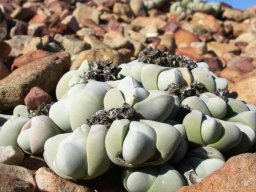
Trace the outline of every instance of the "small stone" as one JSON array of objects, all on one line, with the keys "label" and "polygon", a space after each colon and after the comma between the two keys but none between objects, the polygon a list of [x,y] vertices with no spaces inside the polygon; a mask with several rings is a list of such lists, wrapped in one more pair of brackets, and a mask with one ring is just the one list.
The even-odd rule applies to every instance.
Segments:
[{"label": "small stone", "polygon": [[192,60],[197,61],[197,62],[202,60],[203,58],[201,54],[199,53],[198,53],[197,49],[196,49],[192,47],[180,47],[182,48],[177,48],[175,53],[178,55],[184,55],[192,59]]},{"label": "small stone", "polygon": [[70,15],[68,16],[63,20],[62,21],[63,24],[67,26],[67,28],[73,31],[74,32],[78,31],[79,29],[80,28],[78,23],[76,19],[73,15]]},{"label": "small stone", "polygon": [[92,50],[82,51],[78,56],[76,59],[72,64],[71,69],[72,70],[78,69],[83,61],[86,60],[91,61],[108,60],[112,61],[114,65],[116,65],[127,62],[126,58],[115,50],[109,49],[99,49],[95,50]]},{"label": "small stone", "polygon": [[153,25],[157,27],[157,29],[159,29],[163,28],[166,24],[167,23],[163,20],[159,18],[155,17],[138,17],[134,19],[131,23],[134,27],[138,27],[142,28],[149,25]]},{"label": "small stone", "polygon": [[37,37],[41,37],[47,35],[48,35],[49,31],[48,33],[48,29],[46,25],[44,24],[31,24],[28,26],[28,30],[27,34],[31,36]]},{"label": "small stone", "polygon": [[0,42],[0,51],[1,49],[0,54],[0,58],[2,61],[6,61],[11,51],[11,49],[10,45],[5,42]]},{"label": "small stone", "polygon": [[256,57],[255,52],[256,54],[256,40],[252,42],[246,47],[245,51],[244,56],[254,58]]},{"label": "small stone", "polygon": [[[10,191],[9,189],[12,187],[16,188],[16,190],[19,189],[19,184],[21,184],[22,188],[24,187],[28,189],[28,191],[35,191],[36,187],[36,185],[33,174],[31,171],[25,168],[19,166],[11,165],[0,164],[0,172],[1,176],[0,183],[0,191]],[[27,192],[27,190],[23,190],[25,191]]]},{"label": "small stone", "polygon": [[127,38],[126,38],[120,33],[116,31],[111,31],[109,32],[104,35],[104,39],[103,42],[110,47],[114,49],[123,48],[127,47],[129,42]]},{"label": "small stone", "polygon": [[198,37],[194,34],[186,30],[182,29],[178,30],[174,35],[174,36],[177,47],[190,47],[191,43],[194,42],[198,42],[200,41]]},{"label": "small stone", "polygon": [[45,12],[38,10],[37,14],[33,16],[33,18],[28,22],[31,24],[43,24],[47,21],[48,17]]},{"label": "small stone", "polygon": [[166,47],[169,51],[173,52],[175,47],[175,45],[174,36],[171,34],[164,34],[161,38],[160,45],[162,45]]},{"label": "small stone", "polygon": [[11,16],[12,18],[24,21],[29,21],[35,14],[35,12],[30,8],[23,7],[19,7],[17,8],[12,12]]},{"label": "small stone", "polygon": [[25,48],[29,45],[32,39],[33,38],[27,35],[18,35],[16,36],[15,36],[11,39],[6,41],[7,44],[12,48],[11,51],[10,56],[15,57],[16,57],[22,54],[22,53],[24,49]]},{"label": "small stone", "polygon": [[248,31],[250,26],[250,24],[248,23],[238,23],[234,22],[232,23],[233,27],[233,33],[235,37],[236,37]]},{"label": "small stone", "polygon": [[222,30],[220,23],[221,22],[217,20],[214,16],[199,12],[198,12],[194,14],[192,18],[192,23],[201,25],[210,32],[221,32]]},{"label": "small stone", "polygon": [[10,37],[13,37],[17,35],[25,35],[27,32],[28,24],[25,22],[17,20],[14,27],[11,28],[10,33]]},{"label": "small stone", "polygon": [[85,27],[81,29],[76,32],[76,33],[79,37],[83,37],[93,35],[95,34],[95,31],[91,28],[89,28]]},{"label": "small stone", "polygon": [[85,40],[83,41],[91,46],[91,49],[97,49],[108,48],[110,47],[103,43],[103,42],[93,35],[88,35],[86,36],[85,36],[83,40]]},{"label": "small stone", "polygon": [[123,28],[119,22],[117,20],[113,19],[111,20],[110,20],[107,26],[109,32],[110,31],[117,31],[121,33],[123,32]]},{"label": "small stone", "polygon": [[226,52],[237,54],[241,53],[240,52],[240,50],[235,44],[229,43],[230,44],[226,43],[215,42],[211,42],[207,44],[207,47],[208,51],[212,51],[216,53],[219,56],[224,53],[228,53]]},{"label": "small stone", "polygon": [[132,20],[133,16],[133,14],[131,9],[129,5],[128,4],[116,2],[113,7],[113,14],[114,12],[117,16],[118,14],[118,17],[124,21],[128,22]]},{"label": "small stone", "polygon": [[35,86],[40,86],[44,91],[49,92],[55,90],[57,83],[60,78],[69,67],[71,62],[69,54],[64,52],[60,52],[55,54],[38,59],[29,63],[24,66],[19,68],[14,71],[4,79],[0,81],[0,111],[11,109],[18,105],[23,103],[25,97],[31,88]]},{"label": "small stone", "polygon": [[99,23],[99,19],[100,13],[97,9],[89,6],[85,4],[79,3],[76,4],[76,8],[73,13],[73,14],[78,22],[80,27],[84,27],[85,25],[84,21],[87,19],[91,19],[92,20],[98,24]]},{"label": "small stone", "polygon": [[35,37],[31,39],[31,40],[26,47],[25,46],[22,52],[24,54],[35,51],[39,49],[44,49],[45,46],[49,44],[50,40],[51,39],[47,36],[43,36],[45,37]]},{"label": "small stone", "polygon": [[6,66],[6,64],[5,66],[1,60],[0,61],[0,80],[5,78],[6,77],[10,74],[10,72]]},{"label": "small stone", "polygon": [[152,25],[149,25],[145,27],[140,30],[140,33],[147,37],[147,38],[156,37],[158,36],[158,31],[156,26]]},{"label": "small stone", "polygon": [[129,30],[128,33],[129,39],[133,39],[131,40],[137,41],[141,43],[145,43],[147,39],[146,36],[138,32],[131,30]]},{"label": "small stone", "polygon": [[50,54],[50,53],[46,51],[40,50],[35,50],[37,51],[30,52],[20,56],[21,57],[18,57],[14,60],[12,65],[11,68],[13,70],[14,70],[25,65],[30,62],[34,61],[43,57],[51,55]]},{"label": "small stone", "polygon": [[130,0],[129,6],[130,5],[132,12],[133,10],[134,15],[136,15],[136,17],[139,13],[142,8],[143,10],[144,5],[143,4],[143,0]]},{"label": "small stone", "polygon": [[246,19],[244,13],[243,15],[243,11],[235,9],[229,8],[225,8],[225,9],[222,16],[227,19],[229,20],[233,20],[239,22],[244,21],[242,20]]},{"label": "small stone", "polygon": [[228,68],[226,68],[220,72],[220,76],[234,82],[235,81],[241,77],[242,75],[242,73],[236,68],[226,67]]},{"label": "small stone", "polygon": [[256,163],[255,165],[256,158],[256,154],[245,153],[245,154],[238,155],[230,158],[224,165],[224,166],[219,169],[209,176],[202,181],[194,185],[180,188],[177,192],[192,192],[209,191],[216,192],[223,191],[228,192],[241,191],[239,192],[255,191],[256,185]]},{"label": "small stone", "polygon": [[168,21],[165,26],[160,30],[163,30],[165,32],[174,33],[179,29],[180,25],[177,21],[173,20],[169,21]]},{"label": "small stone", "polygon": [[50,104],[51,102],[51,96],[46,92],[45,91],[38,87],[32,87],[29,92],[26,96],[24,100],[25,105],[30,109],[35,110],[42,104]]},{"label": "small stone", "polygon": [[2,163],[12,165],[19,165],[22,161],[24,157],[24,153],[23,152],[20,148],[11,146],[0,146],[0,163]]},{"label": "small stone", "polygon": [[220,71],[223,70],[223,65],[221,61],[221,60],[216,57],[210,57],[208,58],[204,58],[203,61],[207,63],[209,66],[210,71],[214,72],[215,74],[219,74]]},{"label": "small stone", "polygon": [[48,191],[53,192],[71,192],[69,191],[76,192],[94,192],[90,188],[83,186],[77,184],[70,181],[64,179],[56,175],[48,169],[44,167],[42,167],[37,170],[35,174],[35,178],[38,190],[40,192]]},{"label": "small stone", "polygon": [[207,52],[206,43],[204,42],[192,42],[190,46],[195,49],[196,49],[198,54],[202,55],[206,53]]},{"label": "small stone", "polygon": [[79,39],[72,36],[66,35],[65,35],[61,43],[62,43],[63,48],[72,55],[74,55],[78,54],[82,51],[89,49],[88,43],[87,45],[84,41],[82,41]]},{"label": "small stone", "polygon": [[248,44],[254,41],[256,41],[256,35],[253,34],[249,32],[248,33],[244,33],[238,36],[235,40],[235,42],[244,42]]}]

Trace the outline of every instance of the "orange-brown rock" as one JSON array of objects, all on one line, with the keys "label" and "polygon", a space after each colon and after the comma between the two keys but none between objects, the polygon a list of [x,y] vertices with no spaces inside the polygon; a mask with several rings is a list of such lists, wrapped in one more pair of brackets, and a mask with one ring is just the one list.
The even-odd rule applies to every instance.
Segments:
[{"label": "orange-brown rock", "polygon": [[142,28],[149,25],[153,25],[157,27],[159,29],[163,28],[166,24],[167,23],[163,20],[159,18],[155,17],[138,17],[134,19],[131,23],[132,25],[136,27],[140,27]]},{"label": "orange-brown rock", "polygon": [[209,42],[207,45],[207,47],[208,51],[212,51],[216,53],[219,56],[223,54],[223,53],[227,53],[227,52],[231,53],[235,53],[236,54],[240,52],[240,50],[235,44],[231,43],[227,43],[213,42]]},{"label": "orange-brown rock", "polygon": [[24,65],[25,65],[30,62],[34,61],[43,57],[49,56],[50,54],[51,53],[41,50],[37,50],[35,51],[31,51],[33,52],[26,53],[19,57],[15,59],[13,63],[11,69],[12,67],[12,70],[16,69]]},{"label": "orange-brown rock", "polygon": [[83,186],[77,184],[70,181],[64,179],[56,175],[51,171],[47,168],[43,167],[39,169],[38,169],[35,174],[35,178],[37,186],[39,192],[44,192],[46,191],[53,192],[94,192],[90,188]]},{"label": "orange-brown rock", "polygon": [[193,15],[192,19],[192,23],[201,25],[205,27],[209,32],[220,32],[222,31],[222,27],[221,26],[220,21],[217,20],[214,16],[199,12],[197,12]]},{"label": "orange-brown rock", "polygon": [[238,96],[238,100],[239,99],[251,104],[256,104],[256,90],[255,86],[256,78],[256,70],[253,70],[253,71],[239,78],[237,78],[235,82],[229,84],[229,88],[230,92],[237,92]]},{"label": "orange-brown rock", "polygon": [[200,41],[198,37],[193,33],[189,31],[182,29],[178,30],[174,35],[174,36],[177,47],[187,47],[191,45],[191,43],[195,42],[199,42]]},{"label": "orange-brown rock", "polygon": [[25,97],[29,91],[33,86],[39,86],[47,92],[51,92],[51,91],[55,90],[57,83],[61,77],[67,70],[70,66],[71,61],[70,60],[70,55],[65,52],[60,52],[55,54],[41,58],[31,62],[24,66],[19,68],[14,71],[4,79],[0,81],[0,111],[11,109],[16,106],[23,103]]},{"label": "orange-brown rock", "polygon": [[93,61],[105,60],[109,60],[113,62],[113,64],[117,65],[123,63],[127,61],[125,57],[116,51],[111,49],[98,49],[96,50],[88,50],[80,52],[80,53],[74,62],[72,63],[71,68],[72,70],[77,69],[78,69],[81,64],[84,60]]},{"label": "orange-brown rock", "polygon": [[247,154],[242,154],[231,158],[226,162],[224,166],[217,171],[212,174],[199,183],[192,186],[183,187],[176,192],[256,192],[256,154],[245,153]]},{"label": "orange-brown rock", "polygon": [[200,52],[199,54],[196,48],[188,47],[183,47],[185,48],[180,48],[176,49],[176,52],[175,53],[179,55],[184,55],[196,61],[201,61],[203,58],[201,54],[200,56]]}]

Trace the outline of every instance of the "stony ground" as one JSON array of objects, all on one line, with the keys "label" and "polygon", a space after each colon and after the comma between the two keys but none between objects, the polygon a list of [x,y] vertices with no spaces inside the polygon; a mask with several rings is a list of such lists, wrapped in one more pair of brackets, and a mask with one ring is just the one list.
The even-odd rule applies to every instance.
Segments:
[{"label": "stony ground", "polygon": [[[197,12],[180,21],[177,15],[170,13],[168,3],[157,9],[146,9],[143,5],[142,0],[119,1],[115,0],[69,1],[47,0],[43,1],[37,0],[26,1],[16,0],[0,0],[0,109],[1,113],[8,113],[17,105],[22,103],[32,87],[38,86],[46,92],[36,88],[30,92],[32,98],[38,94],[50,94],[45,97],[54,101],[55,97],[54,91],[58,81],[63,74],[70,69],[77,69],[83,60],[110,60],[117,64],[124,63],[137,57],[140,51],[148,46],[173,53],[185,55],[197,61],[205,61],[210,64],[210,69],[220,76],[228,79],[231,95],[252,104],[256,104],[256,6],[244,11],[233,9],[227,5],[222,5],[221,12],[215,16],[201,12]],[[88,182],[82,182],[78,184],[62,179],[51,172],[41,157],[26,157],[22,163],[23,167],[0,165],[0,192],[9,190],[14,191],[88,191],[120,191],[124,190],[116,177],[118,170],[106,174],[94,181]],[[255,182],[256,154],[245,154],[230,159],[223,168],[206,179],[193,187],[185,187],[179,191],[222,191],[248,191],[256,191]],[[19,152],[11,148],[0,147],[0,161],[2,162],[14,155],[20,159]],[[26,104],[30,102],[28,97]]]}]

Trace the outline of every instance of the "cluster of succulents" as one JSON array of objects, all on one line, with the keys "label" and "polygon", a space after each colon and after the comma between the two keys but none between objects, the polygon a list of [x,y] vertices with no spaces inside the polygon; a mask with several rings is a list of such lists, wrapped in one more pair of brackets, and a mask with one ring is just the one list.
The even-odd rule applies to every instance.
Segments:
[{"label": "cluster of succulents", "polygon": [[78,70],[68,71],[60,80],[56,89],[57,101],[50,107],[48,116],[37,113],[30,113],[26,110],[26,106],[18,106],[14,109],[13,116],[0,127],[0,146],[9,145],[18,146],[25,152],[31,154],[43,153],[44,158],[50,168],[61,177],[74,180],[95,178],[110,170],[114,166],[120,166],[123,170],[122,178],[124,187],[129,191],[175,191],[184,185],[197,183],[222,166],[225,161],[223,154],[236,154],[248,151],[256,141],[256,107],[228,97],[228,85],[227,80],[218,77],[209,71],[207,63],[197,63],[185,57],[150,49],[141,53],[139,59],[116,67],[109,62],[92,62],[84,61]]},{"label": "cluster of succulents", "polygon": [[195,12],[204,12],[209,14],[218,15],[218,13],[220,13],[221,8],[220,3],[212,2],[208,2],[204,0],[180,0],[182,1],[177,1],[171,4],[170,8],[170,12],[174,13],[178,15],[180,19],[182,19],[186,18],[191,15]]}]

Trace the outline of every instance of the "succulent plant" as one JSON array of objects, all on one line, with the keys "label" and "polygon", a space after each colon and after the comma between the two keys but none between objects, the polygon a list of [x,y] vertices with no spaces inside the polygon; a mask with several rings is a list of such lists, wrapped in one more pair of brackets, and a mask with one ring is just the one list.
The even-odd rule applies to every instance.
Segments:
[{"label": "succulent plant", "polygon": [[218,90],[226,90],[228,85],[227,80],[223,78],[219,78],[215,75],[206,67],[202,67],[190,68],[189,65],[186,67],[179,67],[175,68],[165,67],[157,65],[152,64],[148,64],[135,60],[129,63],[120,65],[121,69],[119,73],[119,77],[126,76],[130,76],[142,84],[145,89],[150,90],[166,90],[170,84],[174,83],[180,87],[189,86],[194,82],[200,83],[204,85],[207,91],[211,92],[215,92]]},{"label": "succulent plant", "polygon": [[168,1],[166,0],[143,0],[143,2],[144,6],[148,9],[151,9],[160,7],[166,3]]},{"label": "succulent plant", "polygon": [[108,84],[104,82],[99,82],[94,80],[90,80],[85,84],[78,84],[74,86],[68,90],[66,98],[64,98],[57,102],[53,104],[49,112],[49,116],[60,129],[65,132],[69,132],[82,125],[87,123],[87,119],[88,119],[98,111],[103,109],[103,99],[106,93],[110,88]]},{"label": "succulent plant", "polygon": [[4,123],[2,127],[0,127],[0,146],[11,146],[18,147],[17,139],[20,132],[25,123],[29,121],[29,118],[27,117],[22,117],[17,115],[13,115],[9,120]]},{"label": "succulent plant", "polygon": [[143,168],[135,169],[125,169],[123,172],[123,184],[127,191],[152,192],[156,191],[167,192],[174,192],[181,187],[185,185],[185,182],[180,173],[172,166],[166,163],[160,166],[155,166]]},{"label": "succulent plant", "polygon": [[23,126],[17,139],[18,144],[22,149],[24,151],[27,153],[32,154],[37,154],[42,152],[44,147],[44,145],[47,139],[61,133],[59,129],[54,123],[48,116],[40,115],[41,116],[36,116],[27,121]]},{"label": "succulent plant", "polygon": [[241,113],[231,119],[232,122],[225,121],[216,119],[203,114],[200,111],[193,110],[183,119],[183,124],[185,127],[188,140],[191,144],[202,146],[208,146],[213,147],[223,152],[229,151],[234,149],[237,151],[245,151],[249,149],[255,142],[256,138],[255,128],[255,124],[256,118],[255,111],[249,111]]},{"label": "succulent plant", "polygon": [[130,121],[127,119],[120,119],[113,122],[108,131],[105,142],[107,154],[112,162],[120,166],[127,167],[139,167],[153,165],[157,165],[162,164],[170,159],[174,154],[176,150],[182,139],[181,135],[178,130],[171,125],[148,120]]},{"label": "succulent plant", "polygon": [[107,132],[107,128],[103,125],[93,125],[90,127],[85,124],[80,127],[76,129],[71,133],[61,134],[53,137],[47,140],[44,147],[44,158],[51,169],[60,176],[67,179],[85,179],[85,180],[94,178],[104,173],[111,168],[111,162],[108,157],[106,152],[105,145],[105,139]]},{"label": "succulent plant", "polygon": [[141,118],[145,119],[158,121],[162,122],[169,116],[173,109],[174,105],[174,98],[169,94],[163,91],[155,90],[147,90],[141,87],[138,82],[131,77],[126,77],[120,81],[117,87],[109,90],[106,94],[104,98],[104,107],[107,111],[108,109],[121,107],[125,103],[126,103],[133,107],[136,113],[141,116]]},{"label": "succulent plant", "polygon": [[204,12],[210,14],[217,15],[220,13],[221,9],[220,3],[210,2],[208,2],[204,0],[180,0],[182,1],[177,1],[171,4],[170,8],[170,12],[173,13],[177,14],[179,17],[179,19],[182,19],[190,17],[194,12]]},{"label": "succulent plant", "polygon": [[225,162],[225,160],[223,156],[219,151],[214,148],[210,147],[202,147],[195,149],[192,151],[190,151],[186,159],[185,159],[178,165],[178,169],[182,175],[186,178],[187,184],[191,185],[200,182],[201,180],[209,175],[221,167]]}]

